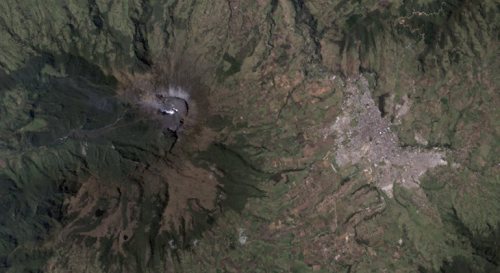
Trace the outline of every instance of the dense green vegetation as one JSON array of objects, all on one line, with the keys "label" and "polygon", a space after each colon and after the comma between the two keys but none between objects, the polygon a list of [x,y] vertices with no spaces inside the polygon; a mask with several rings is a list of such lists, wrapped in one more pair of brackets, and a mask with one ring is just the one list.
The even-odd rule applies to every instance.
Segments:
[{"label": "dense green vegetation", "polygon": [[[275,0],[263,1],[67,1],[8,0],[0,2],[0,221],[0,272],[243,272],[372,272],[496,272],[500,265],[500,160],[500,115],[498,42],[500,4],[495,1],[446,0],[376,1]],[[181,63],[188,58],[192,70],[210,88],[210,111],[200,113],[217,139],[201,151],[191,151],[182,159],[219,174],[217,209],[192,211],[194,228],[184,221],[181,234],[161,230],[162,218],[172,196],[171,188],[151,171],[159,162],[168,166],[177,159],[169,154],[172,145],[186,145],[137,112],[133,105],[117,96],[124,77],[149,73],[167,60]],[[405,148],[444,150],[448,164],[426,173],[418,191],[396,186],[392,200],[367,182],[366,172],[356,165],[337,170],[328,153],[331,144],[322,135],[340,113],[346,82],[363,74],[367,78],[375,99]],[[94,177],[104,186],[81,200],[97,200],[84,220],[78,219],[80,211],[70,209],[70,200]],[[110,235],[93,237],[87,234],[110,217],[115,210],[129,217],[111,224]],[[130,225],[131,220],[138,220],[127,237],[111,232]],[[398,107],[408,99],[410,112],[398,117]],[[71,230],[67,243],[58,239],[60,230]],[[249,238],[245,245],[238,240],[243,234]],[[331,210],[321,210],[324,202]]]}]

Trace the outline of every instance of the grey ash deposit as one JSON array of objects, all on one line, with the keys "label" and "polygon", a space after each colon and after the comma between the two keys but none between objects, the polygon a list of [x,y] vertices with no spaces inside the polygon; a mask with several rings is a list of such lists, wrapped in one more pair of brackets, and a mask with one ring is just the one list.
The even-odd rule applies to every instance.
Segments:
[{"label": "grey ash deposit", "polygon": [[148,112],[157,117],[164,128],[174,132],[176,132],[181,129],[189,113],[190,96],[187,91],[180,87],[172,87],[164,88],[146,94],[146,95],[141,98],[140,103],[141,107],[145,108]]}]

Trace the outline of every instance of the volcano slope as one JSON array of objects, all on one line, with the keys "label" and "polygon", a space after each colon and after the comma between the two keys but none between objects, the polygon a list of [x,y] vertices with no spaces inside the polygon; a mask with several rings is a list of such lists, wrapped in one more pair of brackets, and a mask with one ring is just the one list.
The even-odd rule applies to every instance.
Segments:
[{"label": "volcano slope", "polygon": [[[1,272],[499,272],[500,208],[500,137],[498,34],[500,5],[494,1],[447,0],[443,1],[326,1],[320,0],[188,1],[62,1],[5,0],[0,3],[0,257]],[[176,102],[163,112],[153,107],[166,98]],[[164,91],[181,89],[190,96]],[[170,115],[170,121],[162,123],[162,115]]]}]

